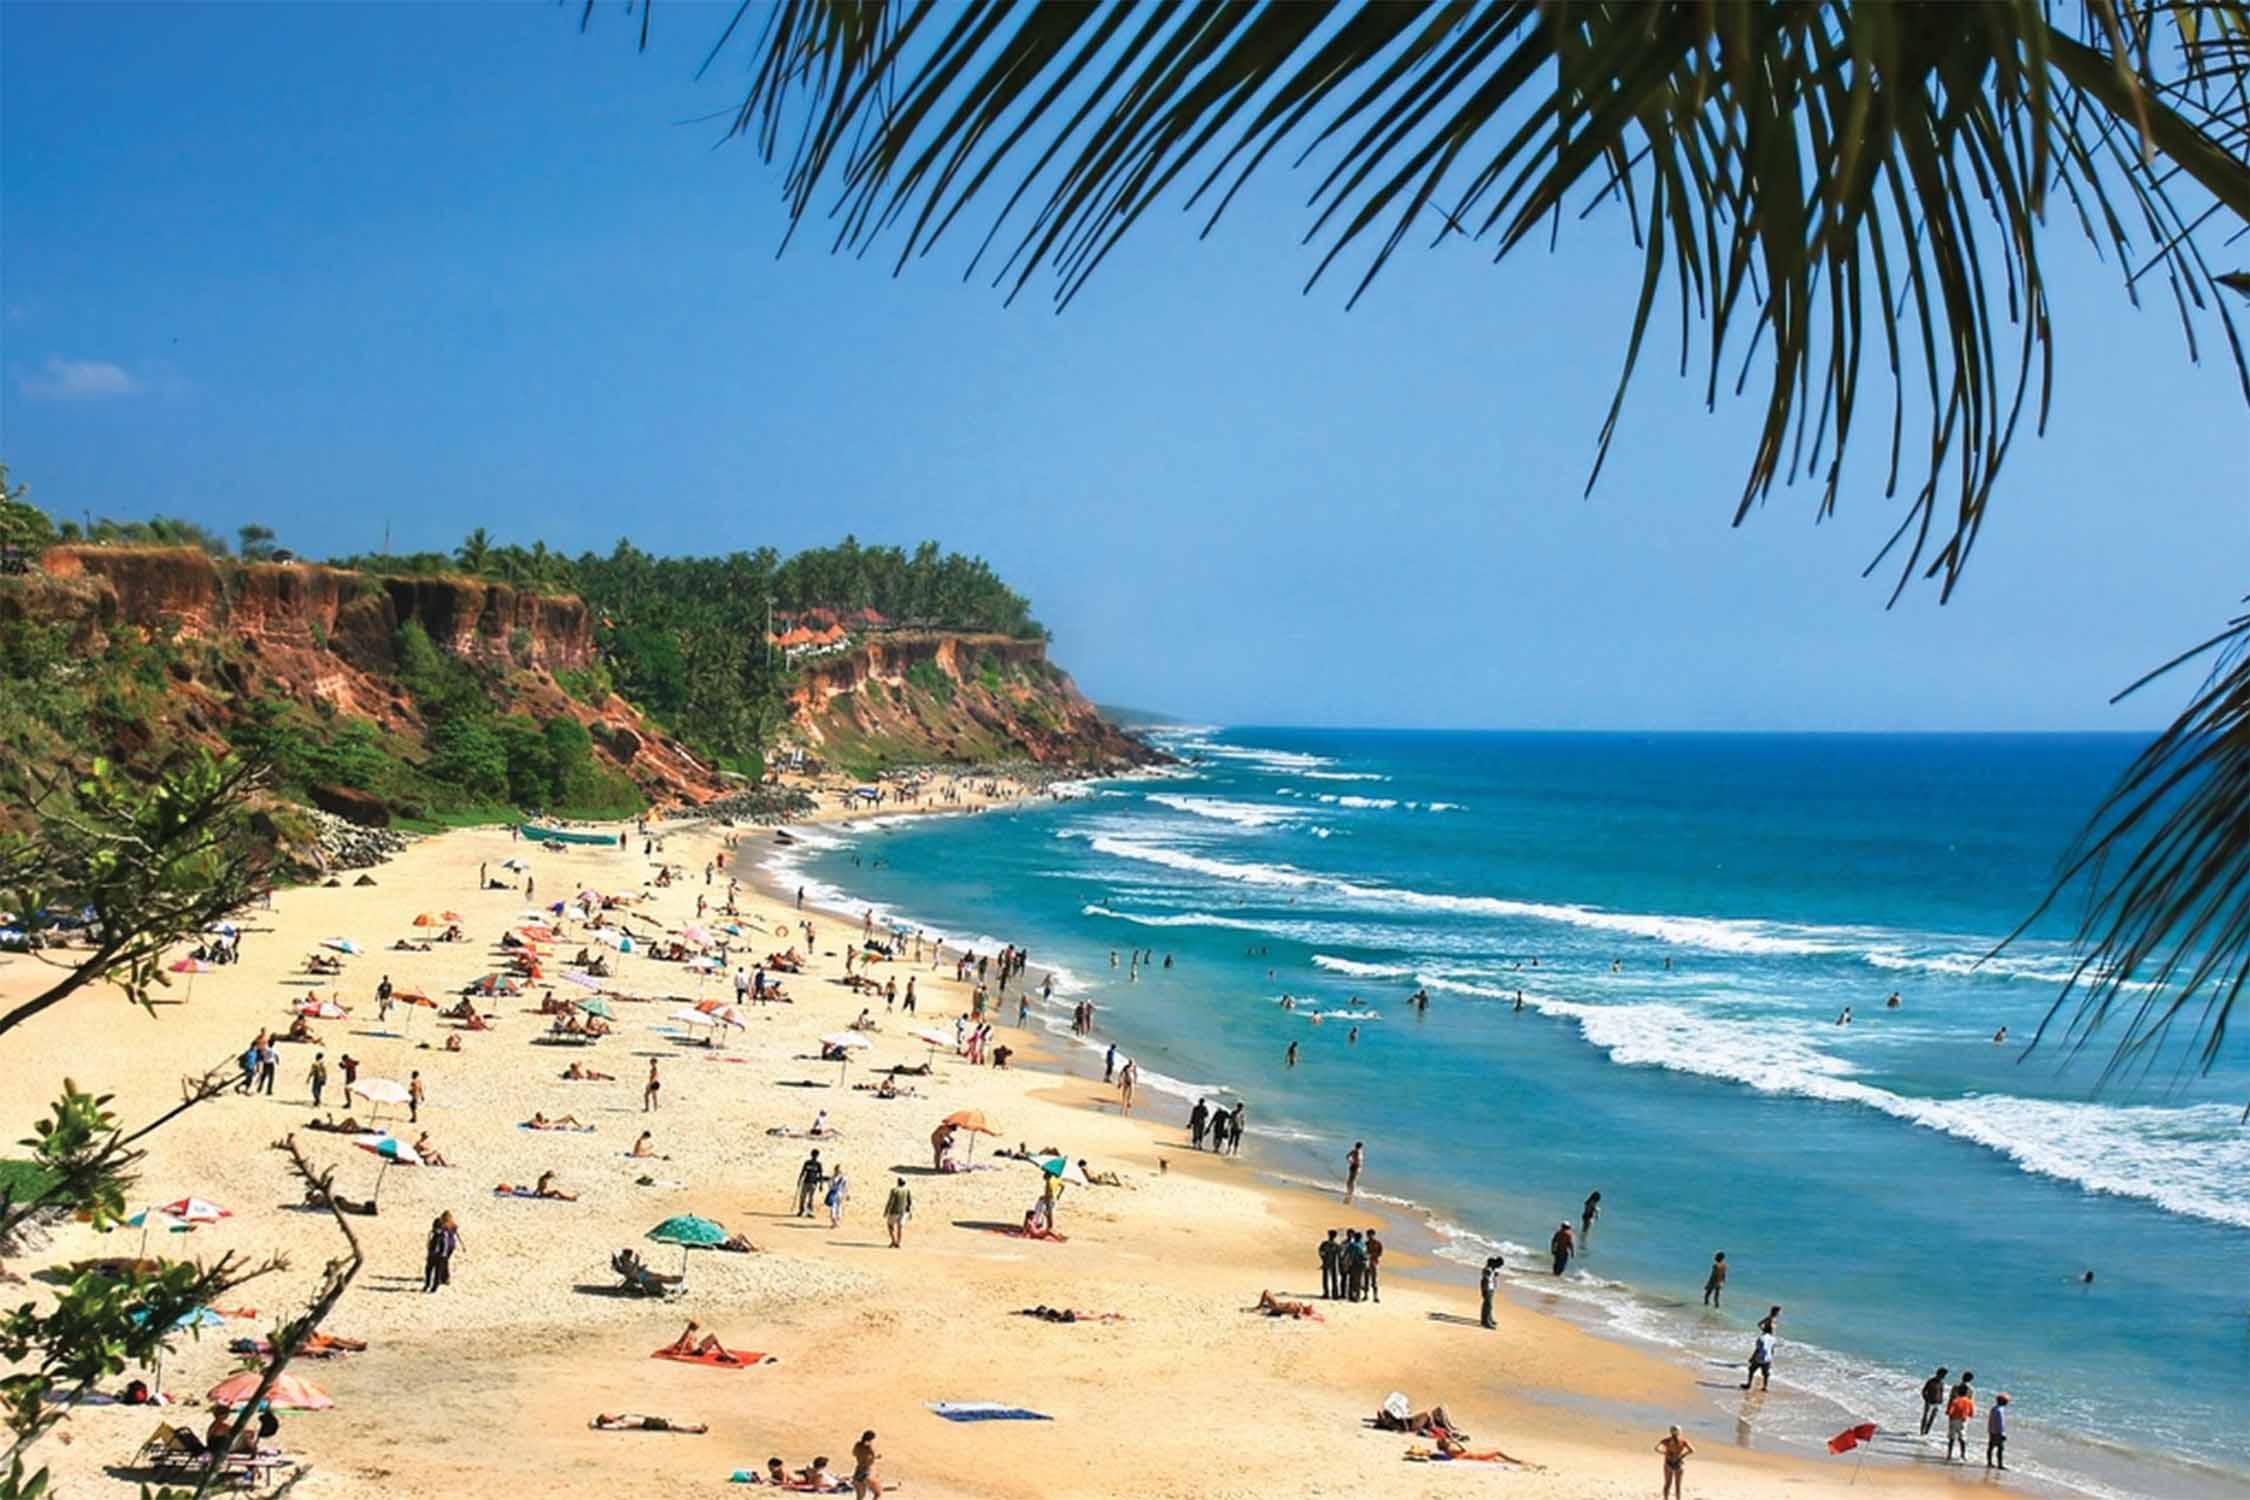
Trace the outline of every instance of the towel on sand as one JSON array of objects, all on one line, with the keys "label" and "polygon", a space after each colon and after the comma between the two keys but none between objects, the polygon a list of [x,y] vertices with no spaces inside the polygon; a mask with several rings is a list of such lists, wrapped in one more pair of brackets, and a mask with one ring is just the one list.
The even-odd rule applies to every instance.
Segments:
[{"label": "towel on sand", "polygon": [[944,1419],[957,1422],[998,1421],[1054,1421],[1051,1416],[1028,1409],[990,1402],[926,1402],[928,1408]]}]

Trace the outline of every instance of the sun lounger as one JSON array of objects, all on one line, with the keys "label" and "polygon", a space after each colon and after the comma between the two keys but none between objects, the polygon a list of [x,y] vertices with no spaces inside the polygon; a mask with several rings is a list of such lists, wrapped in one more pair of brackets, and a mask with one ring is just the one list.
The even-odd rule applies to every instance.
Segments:
[{"label": "sun lounger", "polygon": [[[134,1455],[133,1466],[159,1475],[193,1479],[201,1476],[213,1459],[203,1440],[189,1428],[161,1423]],[[252,1488],[272,1481],[282,1472],[293,1467],[295,1461],[270,1450],[229,1453],[221,1462],[221,1471],[216,1482]]]}]

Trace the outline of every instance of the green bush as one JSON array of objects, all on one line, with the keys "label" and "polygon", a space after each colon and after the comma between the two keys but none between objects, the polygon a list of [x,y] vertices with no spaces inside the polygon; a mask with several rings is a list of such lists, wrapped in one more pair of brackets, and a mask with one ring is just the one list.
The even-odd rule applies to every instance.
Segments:
[{"label": "green bush", "polygon": [[528,627],[518,626],[509,633],[508,644],[511,657],[519,667],[528,667],[532,659],[532,636]]},{"label": "green bush", "polygon": [[508,794],[511,783],[509,753],[501,738],[485,719],[469,713],[447,715],[431,736],[430,776],[473,798],[497,798]]}]

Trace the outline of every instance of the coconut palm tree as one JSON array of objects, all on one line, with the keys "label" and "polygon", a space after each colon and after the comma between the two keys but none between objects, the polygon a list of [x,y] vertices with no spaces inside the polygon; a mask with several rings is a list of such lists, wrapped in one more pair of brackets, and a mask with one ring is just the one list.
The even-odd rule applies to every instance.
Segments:
[{"label": "coconut palm tree", "polygon": [[[1473,240],[1500,258],[1583,217],[1632,236],[1643,264],[1616,394],[1600,428],[1593,484],[1660,302],[1677,301],[1682,371],[1700,363],[1704,398],[1756,388],[1764,409],[1734,513],[1738,522],[1779,484],[1811,483],[1823,514],[1840,502],[1869,366],[1889,377],[1886,495],[1907,479],[1907,509],[1886,549],[1901,591],[1919,574],[1949,594],[1969,556],[2014,437],[2046,412],[2055,317],[2040,259],[2054,218],[2075,222],[2121,268],[2127,295],[2161,284],[2177,307],[2193,359],[2214,341],[2250,385],[2230,297],[2250,292],[2250,272],[2208,262],[2250,222],[2250,7],[2241,0],[1992,0],[1979,4],[1828,0],[1524,0],[1065,5],[1013,0],[955,6],[860,0],[743,0],[710,51],[749,47],[750,83],[728,126],[769,160],[786,157],[785,198],[793,224],[825,217],[839,251],[893,244],[898,268],[952,236],[1012,299],[1040,281],[1066,305],[1152,206],[1182,202],[1209,232],[1246,180],[1286,158],[1311,169],[1312,281],[1347,273],[1353,299],[1405,244]],[[2068,1036],[2078,1045],[2152,974],[2161,987],[2125,1021],[2119,1060],[2148,1055],[2178,1020],[2192,1018],[2208,1062],[2250,969],[2250,615],[2200,647],[2220,662],[2207,688],[2127,776],[2090,826],[2056,891],[2090,892]]]},{"label": "coconut palm tree", "polygon": [[486,528],[478,527],[466,536],[454,554],[454,559],[463,571],[472,575],[482,575],[494,565],[495,550]]}]

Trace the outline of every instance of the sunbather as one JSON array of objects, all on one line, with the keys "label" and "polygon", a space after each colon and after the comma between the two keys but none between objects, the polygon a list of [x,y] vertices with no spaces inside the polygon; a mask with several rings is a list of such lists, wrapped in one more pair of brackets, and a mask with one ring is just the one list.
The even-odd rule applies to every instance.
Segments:
[{"label": "sunbather", "polygon": [[1372,1425],[1381,1430],[1406,1432],[1417,1435],[1434,1437],[1441,1432],[1458,1441],[1469,1435],[1455,1427],[1441,1403],[1427,1410],[1411,1413],[1403,1417],[1393,1414],[1389,1409],[1378,1409]]},{"label": "sunbather", "polygon": [[533,1197],[566,1201],[577,1201],[578,1194],[564,1192],[554,1186],[556,1172],[551,1169],[541,1173],[536,1182],[533,1191]]},{"label": "sunbather", "polygon": [[571,1115],[567,1115],[550,1119],[541,1112],[535,1112],[529,1121],[522,1122],[525,1127],[537,1130],[585,1130],[591,1128]]},{"label": "sunbather", "polygon": [[615,1431],[643,1431],[700,1434],[709,1432],[708,1424],[684,1422],[657,1416],[628,1413],[598,1414],[589,1424],[594,1430]]},{"label": "sunbather", "polygon": [[1501,1462],[1524,1465],[1525,1461],[1513,1457],[1498,1449],[1470,1450],[1449,1430],[1440,1428],[1434,1441],[1438,1454],[1447,1459],[1480,1462]]},{"label": "sunbather", "polygon": [[678,1338],[658,1352],[689,1358],[713,1358],[723,1362],[738,1362],[736,1356],[725,1348],[715,1335],[705,1333],[700,1340],[695,1337],[701,1325],[691,1317]]},{"label": "sunbather", "polygon": [[584,1068],[579,1064],[574,1062],[562,1072],[562,1079],[573,1081],[615,1081],[615,1076],[589,1069]]},{"label": "sunbather", "polygon": [[436,1149],[427,1132],[421,1132],[413,1145],[413,1150],[421,1159],[424,1164],[436,1167],[449,1167],[454,1165]]},{"label": "sunbather", "polygon": [[1129,1187],[1133,1185],[1123,1179],[1114,1171],[1094,1171],[1083,1158],[1077,1164],[1089,1184],[1110,1187]]},{"label": "sunbather", "polygon": [[1321,1320],[1321,1314],[1308,1302],[1296,1301],[1275,1297],[1270,1290],[1262,1290],[1254,1309],[1269,1316],[1299,1319]]}]

